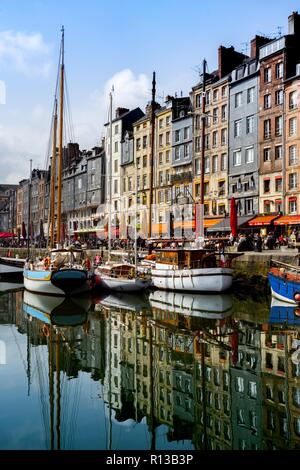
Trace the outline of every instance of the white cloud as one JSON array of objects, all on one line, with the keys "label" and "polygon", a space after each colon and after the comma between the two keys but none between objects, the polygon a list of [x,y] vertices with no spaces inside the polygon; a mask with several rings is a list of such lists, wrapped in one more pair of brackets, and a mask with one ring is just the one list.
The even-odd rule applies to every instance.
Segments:
[{"label": "white cloud", "polygon": [[40,33],[30,33],[7,30],[8,31],[0,31],[0,63],[6,65],[10,66],[26,75],[27,77],[40,76],[47,77],[51,67],[51,62],[49,56],[51,47],[45,43],[43,37]]},{"label": "white cloud", "polygon": [[[24,121],[24,113],[19,109],[9,110],[13,113],[10,119],[10,123],[0,124],[0,154],[1,182],[16,183],[20,180],[28,177],[29,159],[33,158],[33,167],[43,168],[44,166],[50,130],[50,120],[51,110],[47,111],[41,104],[35,104],[31,109],[26,111],[26,121]],[[117,73],[104,84],[102,91],[96,90],[90,94],[86,101],[83,96],[74,108],[72,101],[72,96],[70,97],[73,117],[75,138],[81,149],[87,149],[99,144],[103,133],[103,124],[108,121],[109,94],[112,84],[114,85],[114,109],[118,107],[127,107],[131,109],[138,106],[144,111],[144,107],[151,97],[149,93],[151,86],[150,79],[144,74],[135,75],[131,70],[126,69]],[[86,103],[85,107],[82,103]]]}]

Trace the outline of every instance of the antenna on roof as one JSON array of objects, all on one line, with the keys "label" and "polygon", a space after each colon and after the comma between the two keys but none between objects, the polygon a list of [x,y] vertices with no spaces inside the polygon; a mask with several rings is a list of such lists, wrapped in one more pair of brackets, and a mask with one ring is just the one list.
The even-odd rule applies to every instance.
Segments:
[{"label": "antenna on roof", "polygon": [[242,46],[241,51],[244,55],[248,55],[249,46],[249,42],[242,42],[241,45]]},{"label": "antenna on roof", "polygon": [[282,31],[283,27],[282,26],[278,26],[276,27],[277,29],[277,36],[280,37],[282,36]]}]

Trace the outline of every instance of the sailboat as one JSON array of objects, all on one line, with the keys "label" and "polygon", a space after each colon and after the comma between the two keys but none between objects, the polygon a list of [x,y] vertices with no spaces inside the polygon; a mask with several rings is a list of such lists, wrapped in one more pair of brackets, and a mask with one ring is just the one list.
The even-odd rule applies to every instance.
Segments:
[{"label": "sailboat", "polygon": [[[58,82],[56,88],[53,119],[52,157],[51,170],[50,207],[50,254],[44,260],[40,260],[36,262],[30,262],[29,255],[25,264],[23,273],[25,289],[29,291],[51,295],[63,296],[67,296],[79,294],[89,291],[92,287],[92,279],[93,273],[91,269],[90,263],[85,263],[83,250],[71,247],[67,248],[60,248],[62,227],[61,219],[62,205],[62,168],[63,146],[64,108],[64,82],[65,78],[64,63],[64,29],[62,26],[62,32],[59,69],[60,73],[59,88],[60,99],[59,114],[59,147],[57,165],[57,211],[55,211],[56,175],[56,139],[58,115],[57,112],[57,104]],[[56,235],[56,242],[57,248],[53,249],[54,245],[55,223],[56,216],[57,216]]]},{"label": "sailboat", "polygon": [[242,254],[238,253],[224,253],[224,247],[219,249],[219,252],[205,248],[204,229],[204,178],[205,156],[205,143],[206,111],[205,88],[206,62],[204,59],[203,66],[202,101],[201,132],[201,172],[200,195],[200,204],[196,203],[196,232],[200,232],[196,236],[195,243],[195,247],[168,248],[156,250],[155,266],[151,269],[152,282],[154,286],[160,289],[183,291],[210,292],[222,292],[227,290],[232,286],[233,272],[231,265],[232,259]]},{"label": "sailboat", "polygon": [[[111,224],[112,186],[112,106],[112,92],[110,92],[110,147],[109,170],[109,193],[108,228],[108,261],[106,264],[96,267],[94,274],[95,286],[119,292],[127,292],[140,291],[146,289],[151,285],[151,281],[147,273],[138,270],[137,263],[137,237],[136,228],[135,229],[135,265],[128,262],[122,262],[116,263],[111,261]],[[137,200],[137,186],[136,188],[136,202]],[[135,227],[136,227],[136,219],[135,221]]]}]

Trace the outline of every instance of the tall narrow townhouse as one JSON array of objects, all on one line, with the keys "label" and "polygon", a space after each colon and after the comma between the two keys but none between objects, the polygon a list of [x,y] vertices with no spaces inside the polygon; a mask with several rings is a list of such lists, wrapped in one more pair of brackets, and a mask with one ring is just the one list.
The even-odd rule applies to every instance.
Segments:
[{"label": "tall narrow townhouse", "polygon": [[169,232],[170,236],[174,236],[179,239],[182,235],[189,236],[194,228],[193,217],[193,209],[192,182],[193,178],[192,167],[192,127],[193,123],[191,99],[188,97],[173,98],[172,109],[172,161],[173,173],[171,177],[172,189],[172,209]]},{"label": "tall narrow townhouse", "polygon": [[258,174],[259,164],[258,121],[259,79],[259,68],[258,57],[259,47],[269,40],[263,37],[257,36],[251,42],[251,57],[231,72],[229,118],[230,123],[229,140],[228,197],[234,197],[236,201],[239,218],[239,223],[259,212],[259,205],[258,201],[259,193],[259,178]]},{"label": "tall narrow townhouse", "polygon": [[[150,199],[149,191],[150,185],[150,173],[154,169],[150,167],[151,151],[151,105],[147,105],[145,115],[133,123],[133,134],[126,133],[122,144],[122,148],[123,188],[124,211],[123,216],[126,223],[126,228],[134,234],[134,221],[137,217],[137,235],[143,238],[147,238],[148,234],[148,219]],[[137,189],[137,200],[136,197],[136,187]],[[160,107],[157,103],[155,107]]]},{"label": "tall narrow townhouse", "polygon": [[171,197],[172,187],[171,183],[172,165],[172,158],[171,154],[172,146],[172,139],[171,135],[172,129],[172,103],[173,97],[167,95],[165,105],[155,112],[155,155],[153,164],[154,182],[152,216],[152,238],[168,237],[168,228],[170,224],[171,204]]},{"label": "tall narrow townhouse", "polygon": [[[297,12],[289,16],[289,34],[269,42],[259,49],[260,69],[259,123],[260,167],[259,185],[260,201],[259,209],[261,213],[277,214],[285,210],[284,202],[285,194],[284,174],[285,172],[284,163],[286,159],[284,155],[285,128],[284,123],[284,81],[295,74],[296,63],[299,61],[300,17]],[[294,121],[290,121],[292,126]]]},{"label": "tall narrow townhouse", "polygon": [[295,224],[300,224],[300,197],[299,193],[300,171],[300,162],[299,158],[300,146],[300,116],[299,112],[300,108],[300,64],[296,64],[296,75],[287,80],[285,84],[285,149],[284,153],[285,157],[285,174],[283,174],[285,189],[285,199],[284,210],[285,214],[294,216],[286,219],[286,223]]},{"label": "tall narrow townhouse", "polygon": [[[126,132],[132,132],[132,124],[144,115],[140,108],[136,108],[130,111],[129,109],[118,107],[115,112],[115,117],[112,121],[112,129],[110,127],[110,122],[105,124],[106,134],[105,140],[106,166],[107,183],[106,188],[106,195],[107,213],[111,213],[112,236],[119,237],[120,233],[120,227],[121,215],[124,210],[124,201],[122,197],[122,187],[121,183],[123,175],[123,169],[121,163],[121,144],[124,140]],[[110,133],[112,131],[112,141],[110,144]],[[111,200],[111,211],[108,206]]]},{"label": "tall narrow townhouse", "polygon": [[[225,215],[228,210],[228,128],[229,89],[230,75],[231,70],[243,62],[246,56],[236,51],[231,47],[227,48],[220,46],[218,50],[218,69],[210,74],[205,74],[205,93],[206,103],[205,112],[206,116],[205,125],[205,132],[204,185],[204,215],[208,218],[216,218],[212,222],[206,221],[204,225],[208,226],[219,221],[216,217]],[[202,79],[199,84],[192,88],[192,94],[194,113],[194,197],[195,201],[200,201],[201,163],[201,131],[202,121],[201,117],[202,109]]]}]

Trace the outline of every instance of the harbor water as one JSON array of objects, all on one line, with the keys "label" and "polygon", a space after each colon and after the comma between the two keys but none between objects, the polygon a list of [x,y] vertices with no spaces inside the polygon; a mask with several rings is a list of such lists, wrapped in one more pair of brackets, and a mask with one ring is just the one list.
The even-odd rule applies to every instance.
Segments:
[{"label": "harbor water", "polygon": [[11,284],[5,293],[2,283],[0,299],[0,450],[64,449],[69,450],[238,450],[295,449],[300,447],[300,318],[295,307],[273,302],[268,295],[255,296],[255,291],[246,294],[195,295],[158,291],[146,295],[102,294],[98,297],[67,300],[36,295],[14,288]]}]

